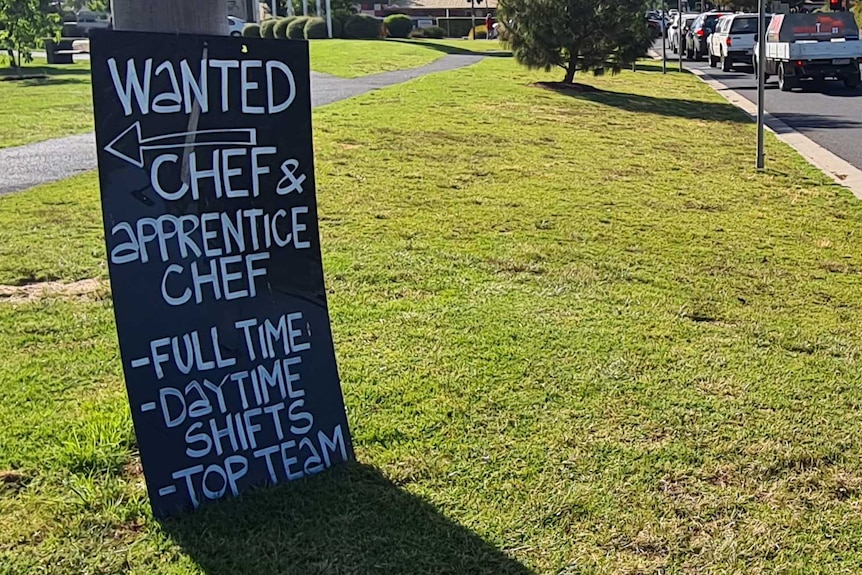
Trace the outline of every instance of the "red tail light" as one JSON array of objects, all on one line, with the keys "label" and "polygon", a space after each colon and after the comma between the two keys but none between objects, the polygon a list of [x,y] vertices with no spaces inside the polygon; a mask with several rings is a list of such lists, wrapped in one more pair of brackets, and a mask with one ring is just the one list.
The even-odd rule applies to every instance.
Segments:
[{"label": "red tail light", "polygon": [[696,31],[696,35],[700,37],[702,37],[704,34],[704,30],[702,29],[700,29]]},{"label": "red tail light", "polygon": [[803,61],[796,61],[795,64],[798,67],[803,67],[804,63]]},{"label": "red tail light", "polygon": [[727,46],[731,46],[732,44],[732,40],[729,36],[726,40],[726,44]]}]

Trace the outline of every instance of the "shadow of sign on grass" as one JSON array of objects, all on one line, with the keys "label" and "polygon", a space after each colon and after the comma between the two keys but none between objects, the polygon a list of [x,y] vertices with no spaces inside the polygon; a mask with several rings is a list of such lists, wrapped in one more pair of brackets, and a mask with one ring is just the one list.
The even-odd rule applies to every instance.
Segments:
[{"label": "shadow of sign on grass", "polygon": [[539,82],[536,86],[563,95],[593,102],[632,112],[657,114],[672,117],[743,123],[750,123],[750,118],[731,104],[715,102],[693,101],[602,90],[586,84],[575,84],[569,85],[553,82]]},{"label": "shadow of sign on grass", "polygon": [[208,575],[332,574],[452,575],[530,575],[531,571],[470,531],[447,518],[423,500],[399,488],[371,466],[354,463],[334,468],[317,477],[248,493],[238,498],[203,507],[195,513],[163,522],[163,528]]}]

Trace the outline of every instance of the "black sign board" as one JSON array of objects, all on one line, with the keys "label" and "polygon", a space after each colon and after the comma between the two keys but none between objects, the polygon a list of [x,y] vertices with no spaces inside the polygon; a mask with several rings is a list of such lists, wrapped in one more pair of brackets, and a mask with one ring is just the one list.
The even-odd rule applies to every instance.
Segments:
[{"label": "black sign board", "polygon": [[261,485],[278,483],[317,473],[353,456],[334,353],[325,294],[318,230],[312,144],[308,43],[239,38],[106,31],[91,38],[91,56],[98,161],[107,252],[121,355],[137,439],[154,514],[159,518]]}]

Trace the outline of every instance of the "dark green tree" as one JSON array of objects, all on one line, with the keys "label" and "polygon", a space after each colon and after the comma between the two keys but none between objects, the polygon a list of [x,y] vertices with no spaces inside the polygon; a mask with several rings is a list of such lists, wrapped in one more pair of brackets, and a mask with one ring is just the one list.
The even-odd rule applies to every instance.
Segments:
[{"label": "dark green tree", "polygon": [[0,49],[6,49],[13,66],[20,73],[22,62],[32,62],[32,50],[40,39],[47,36],[52,36],[60,22],[60,17],[47,1],[41,0],[0,0]]},{"label": "dark green tree", "polygon": [[629,66],[638,58],[645,55],[652,41],[645,18],[646,0],[501,0],[499,7],[500,19],[509,30],[502,35],[518,62],[528,67],[549,70],[558,66],[565,70],[565,83],[573,83],[577,71],[591,71],[598,76],[606,72],[616,73]]}]

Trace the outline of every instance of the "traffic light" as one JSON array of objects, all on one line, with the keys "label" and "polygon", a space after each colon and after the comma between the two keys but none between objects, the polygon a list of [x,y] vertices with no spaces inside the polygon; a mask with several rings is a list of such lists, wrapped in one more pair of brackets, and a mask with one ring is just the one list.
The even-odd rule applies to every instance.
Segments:
[{"label": "traffic light", "polygon": [[831,11],[843,11],[843,0],[829,0],[829,7]]}]

